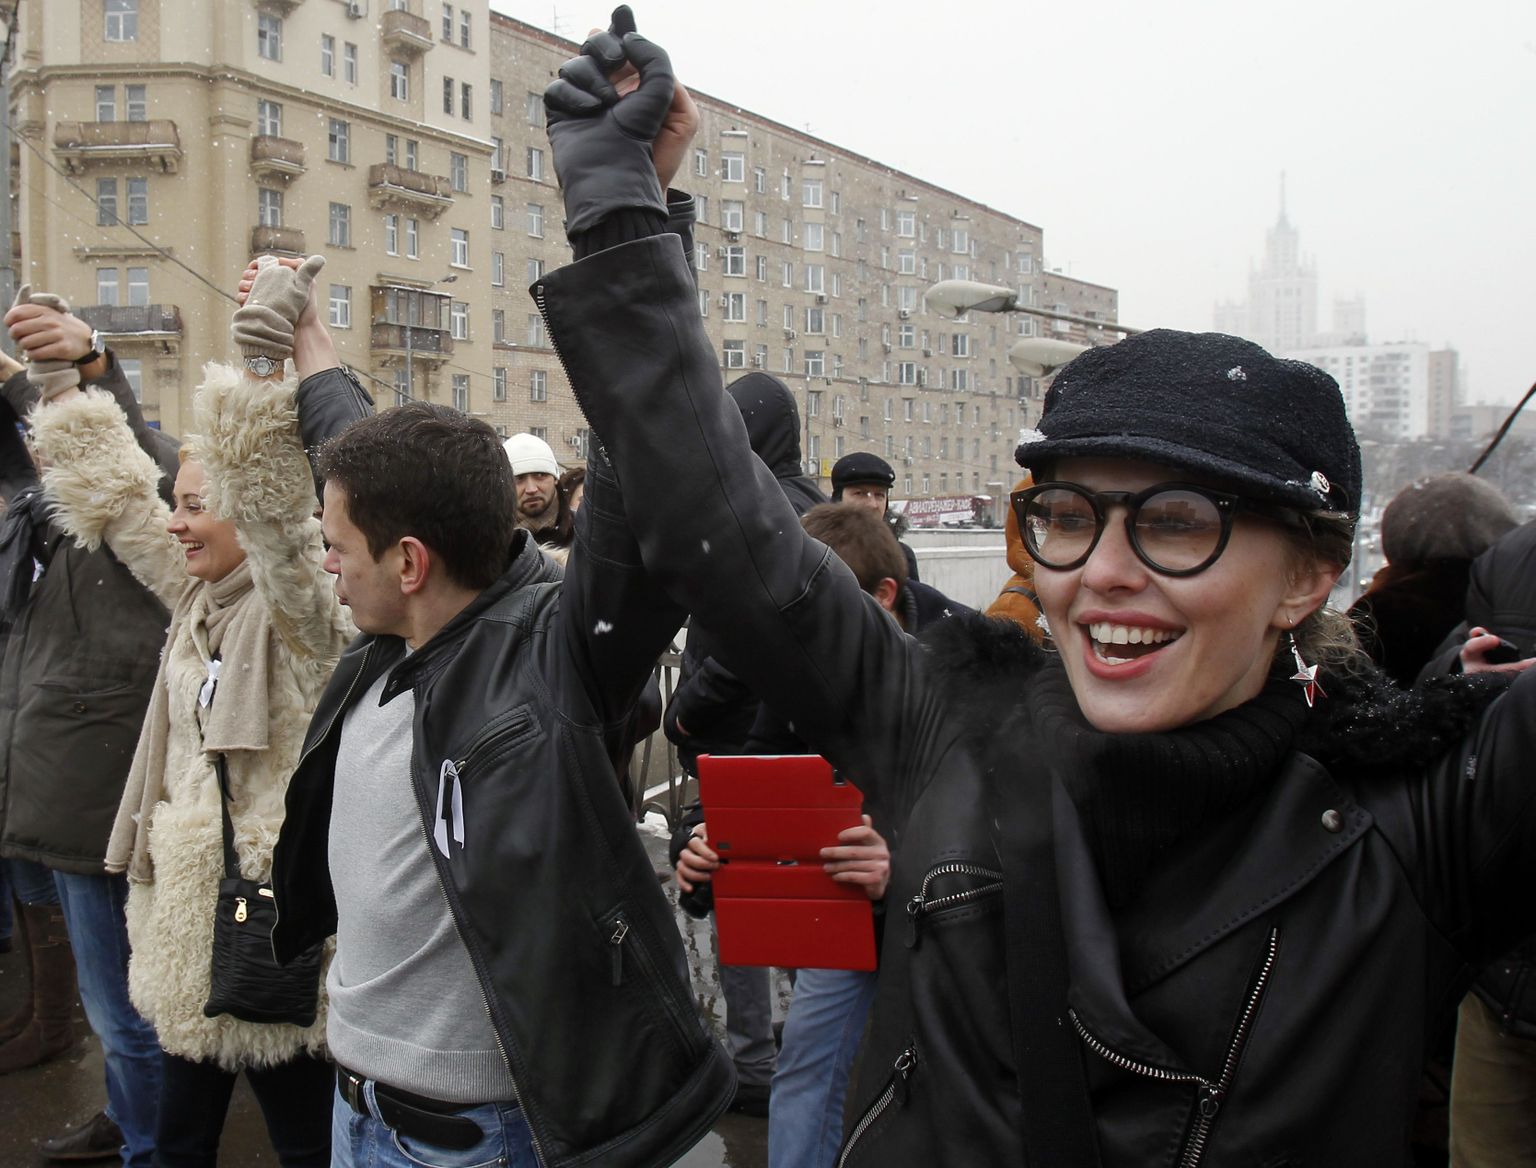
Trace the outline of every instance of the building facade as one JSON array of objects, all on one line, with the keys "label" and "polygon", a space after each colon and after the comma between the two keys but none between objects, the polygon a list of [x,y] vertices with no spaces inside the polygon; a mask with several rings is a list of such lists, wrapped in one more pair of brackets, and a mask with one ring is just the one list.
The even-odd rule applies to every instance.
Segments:
[{"label": "building facade", "polygon": [[[488,10],[485,0],[233,0],[171,9],[169,0],[71,0],[26,8],[12,83],[12,117],[19,130],[20,277],[65,295],[106,334],[139,386],[148,416],[175,432],[188,428],[190,399],[204,361],[229,357],[227,294],[252,254],[327,254],[321,288],[340,355],[368,379],[381,406],[414,397],[455,405],[507,432],[539,432],[567,465],[583,459],[588,433],[526,287],[570,257],[542,114],[542,91],[577,45]],[[1019,335],[1062,326],[1021,315],[945,320],[924,307],[926,286],[956,276],[1012,285],[1035,306],[1114,321],[1116,292],[1046,270],[1041,228],[716,99],[698,94],[703,125],[676,185],[698,196],[699,305],[727,380],[758,368],[785,379],[802,405],[807,468],[823,478],[841,453],[868,448],[892,461],[903,496],[997,493],[1013,481],[1016,434],[1039,414],[1038,387],[1012,370],[1006,352]],[[1080,325],[1060,335],[1088,339]]]}]

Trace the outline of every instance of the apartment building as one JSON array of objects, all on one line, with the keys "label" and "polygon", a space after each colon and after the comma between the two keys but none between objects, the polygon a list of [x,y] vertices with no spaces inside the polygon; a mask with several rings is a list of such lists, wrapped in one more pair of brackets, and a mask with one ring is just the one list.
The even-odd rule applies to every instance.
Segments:
[{"label": "apartment building", "polygon": [[[252,254],[328,254],[321,282],[339,351],[368,379],[381,406],[410,397],[448,403],[483,417],[502,432],[539,432],[569,465],[583,458],[589,436],[526,286],[570,258],[542,114],[541,92],[577,45],[488,10],[485,0],[233,0],[171,9],[168,0],[71,0],[27,7],[12,86],[13,118],[22,136],[18,175],[22,278],[64,294],[108,336],[139,388],[149,418],[183,431],[201,363],[229,356],[227,290]],[[870,448],[893,462],[902,496],[999,492],[1013,481],[1016,434],[1039,414],[1038,388],[1008,365],[1010,344],[1039,330],[1086,340],[1084,330],[1020,315],[947,320],[925,309],[924,288],[942,278],[969,278],[1013,286],[1034,306],[1114,321],[1116,292],[1047,270],[1041,228],[714,98],[699,94],[703,124],[678,184],[698,197],[699,306],[727,380],[758,368],[785,379],[801,402],[808,469],[823,478],[842,453]]]}]

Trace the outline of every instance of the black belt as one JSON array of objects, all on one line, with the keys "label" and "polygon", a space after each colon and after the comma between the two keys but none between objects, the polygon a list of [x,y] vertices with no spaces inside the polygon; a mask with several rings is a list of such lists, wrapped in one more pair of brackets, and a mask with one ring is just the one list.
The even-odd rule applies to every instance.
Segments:
[{"label": "black belt", "polygon": [[[449,1150],[462,1151],[474,1147],[486,1137],[478,1123],[457,1113],[479,1105],[436,1101],[374,1080],[374,1099],[378,1119],[398,1134]],[[368,1078],[337,1064],[338,1090],[345,1101],[360,1115],[371,1115],[363,1089]]]}]

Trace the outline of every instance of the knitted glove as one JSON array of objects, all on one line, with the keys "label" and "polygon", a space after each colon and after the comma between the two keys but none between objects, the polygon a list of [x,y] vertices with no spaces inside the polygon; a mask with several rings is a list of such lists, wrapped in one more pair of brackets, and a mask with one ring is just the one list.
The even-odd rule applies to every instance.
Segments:
[{"label": "knitted glove", "polygon": [[264,356],[287,361],[292,355],[295,324],[308,302],[313,281],[326,262],[323,255],[312,255],[296,270],[279,263],[275,257],[262,256],[257,259],[258,271],[245,303],[232,314],[231,337],[244,357]]},{"label": "knitted glove", "polygon": [[[665,222],[667,210],[652,157],[652,146],[670,106],[676,82],[667,52],[633,31],[633,18],[626,6],[615,10],[612,28],[586,42],[582,55],[563,64],[559,78],[545,90],[546,119],[556,172],[564,195],[567,236],[581,235],[615,212],[637,209],[652,212]],[[634,65],[640,76],[638,89],[621,99],[607,75],[624,60]]]},{"label": "knitted glove", "polygon": [[[27,369],[28,379],[38,389],[41,401],[44,405],[68,390],[78,386],[81,380],[80,369],[72,362],[63,360],[29,361]],[[12,307],[30,303],[54,309],[68,315],[71,311],[69,302],[54,294],[41,292],[33,293],[31,283],[22,285],[18,291]]]}]

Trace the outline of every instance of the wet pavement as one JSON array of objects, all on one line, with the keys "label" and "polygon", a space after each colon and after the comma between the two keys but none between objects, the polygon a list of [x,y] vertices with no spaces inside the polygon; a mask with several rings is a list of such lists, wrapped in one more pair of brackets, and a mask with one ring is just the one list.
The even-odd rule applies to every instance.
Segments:
[{"label": "wet pavement", "polygon": [[[73,1053],[39,1068],[0,1077],[0,1168],[33,1168],[50,1163],[38,1153],[39,1143],[61,1133],[71,1124],[86,1122],[105,1102],[103,1062],[99,1045],[77,1009],[76,1030],[80,1040]],[[766,1164],[766,1120],[726,1113],[707,1136],[678,1164],[684,1168],[763,1168]],[[267,1139],[258,1106],[242,1078],[234,1096],[221,1145],[220,1168],[276,1168],[277,1160]],[[715,974],[708,924],[678,913],[699,1004],[723,1037],[723,1003]],[[0,955],[0,1016],[11,1013],[27,991],[27,973],[19,953]],[[659,873],[665,870],[666,833],[657,816],[640,829]],[[788,982],[776,972],[776,1015],[781,1018],[788,1003]],[[675,887],[668,881],[668,893],[675,903]]]}]

